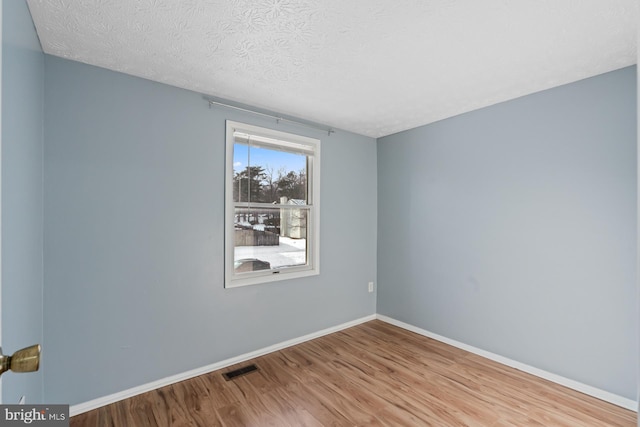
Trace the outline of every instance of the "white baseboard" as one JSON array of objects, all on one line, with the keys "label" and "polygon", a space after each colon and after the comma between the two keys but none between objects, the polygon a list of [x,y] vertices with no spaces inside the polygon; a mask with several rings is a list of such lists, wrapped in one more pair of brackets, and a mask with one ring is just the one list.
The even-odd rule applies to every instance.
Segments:
[{"label": "white baseboard", "polygon": [[168,377],[86,402],[70,406],[70,417],[95,409],[150,391],[214,371],[292,346],[376,319],[456,347],[505,365],[550,381],[627,409],[637,412],[638,407],[635,401],[540,369],[525,364],[445,337],[383,315],[378,314],[368,316],[296,338],[202,367]]},{"label": "white baseboard", "polygon": [[550,381],[577,391],[635,412],[638,412],[638,404],[633,400],[599,389],[528,365],[469,345],[445,337],[420,328],[386,316],[378,314],[377,319],[393,325],[407,330],[436,340],[497,362],[516,369]]},{"label": "white baseboard", "polygon": [[168,377],[96,399],[86,402],[70,406],[70,416],[74,416],[104,406],[153,390],[211,372],[267,354],[345,329],[376,319],[376,315],[374,314],[348,322],[313,333],[289,340],[212,364]]}]

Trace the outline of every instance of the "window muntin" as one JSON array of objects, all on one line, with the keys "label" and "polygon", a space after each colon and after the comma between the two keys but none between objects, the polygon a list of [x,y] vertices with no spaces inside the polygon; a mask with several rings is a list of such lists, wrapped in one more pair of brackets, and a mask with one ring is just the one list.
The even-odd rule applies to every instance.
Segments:
[{"label": "window muntin", "polygon": [[319,160],[320,140],[228,121],[227,126],[226,208],[225,257],[225,287],[234,287],[318,274],[318,264]]}]

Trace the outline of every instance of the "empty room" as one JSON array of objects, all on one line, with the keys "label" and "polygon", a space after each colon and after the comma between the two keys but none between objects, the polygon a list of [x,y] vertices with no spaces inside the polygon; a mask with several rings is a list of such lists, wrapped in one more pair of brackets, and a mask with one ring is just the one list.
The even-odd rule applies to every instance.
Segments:
[{"label": "empty room", "polygon": [[639,6],[636,0],[432,0],[178,0],[0,0],[0,345],[0,425],[149,426],[637,426],[640,323],[638,290],[637,65]]}]

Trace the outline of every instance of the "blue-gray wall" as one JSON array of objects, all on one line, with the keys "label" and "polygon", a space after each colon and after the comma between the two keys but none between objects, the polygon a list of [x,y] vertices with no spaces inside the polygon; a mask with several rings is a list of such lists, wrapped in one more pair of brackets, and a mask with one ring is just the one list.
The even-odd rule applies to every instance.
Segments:
[{"label": "blue-gray wall", "polygon": [[[25,0],[10,0],[1,3],[2,11],[2,222],[2,349],[9,354],[23,347],[42,342],[43,336],[42,294],[43,290],[43,186],[42,182],[43,136],[44,57]],[[23,374],[9,373],[2,375],[3,403],[16,403],[23,394],[30,403],[40,402],[42,398],[42,371],[35,373]]]},{"label": "blue-gray wall", "polygon": [[462,342],[635,400],[638,351],[638,334],[636,282],[636,67],[631,67],[499,104],[378,140],[378,313],[391,317]]},{"label": "blue-gray wall", "polygon": [[[322,139],[322,274],[318,277],[229,290],[223,290],[223,241],[224,119],[274,127],[270,120],[224,109],[209,109],[198,94],[42,54],[24,0],[3,2],[2,159],[2,293],[3,349],[9,351],[44,340],[43,374],[3,375],[4,402],[11,403],[26,394],[28,401],[79,403],[376,312],[376,296],[366,292],[366,283],[378,277],[378,312],[469,344],[634,399],[636,394],[638,324],[635,292],[636,224],[636,127],[635,68],[628,68],[491,107],[378,140],[377,152],[374,140],[340,131],[332,136],[291,126],[276,127]],[[43,224],[43,119],[44,123],[44,229]],[[124,361],[132,361],[134,368],[121,370]],[[44,239],[44,319],[43,315],[43,235]]]},{"label": "blue-gray wall", "polygon": [[[276,126],[275,121],[227,109],[212,108],[196,93],[46,55],[45,106],[45,294],[45,400],[74,404],[103,396],[375,313],[375,294],[367,293],[367,282],[376,279],[376,140],[340,131],[332,135],[294,126]],[[285,130],[321,139],[321,274],[315,277],[233,289],[223,289],[224,173],[225,119]]]}]

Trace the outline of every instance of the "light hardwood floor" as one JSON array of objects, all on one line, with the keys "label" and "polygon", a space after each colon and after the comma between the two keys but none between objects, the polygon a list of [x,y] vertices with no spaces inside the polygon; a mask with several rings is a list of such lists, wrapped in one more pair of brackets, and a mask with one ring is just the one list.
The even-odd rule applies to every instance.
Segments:
[{"label": "light hardwood floor", "polygon": [[[376,426],[636,426],[636,414],[632,412],[450,346],[379,321],[373,321],[267,355],[247,362],[147,393],[71,418],[71,426]],[[253,362],[260,370],[226,382],[221,374]]]}]

